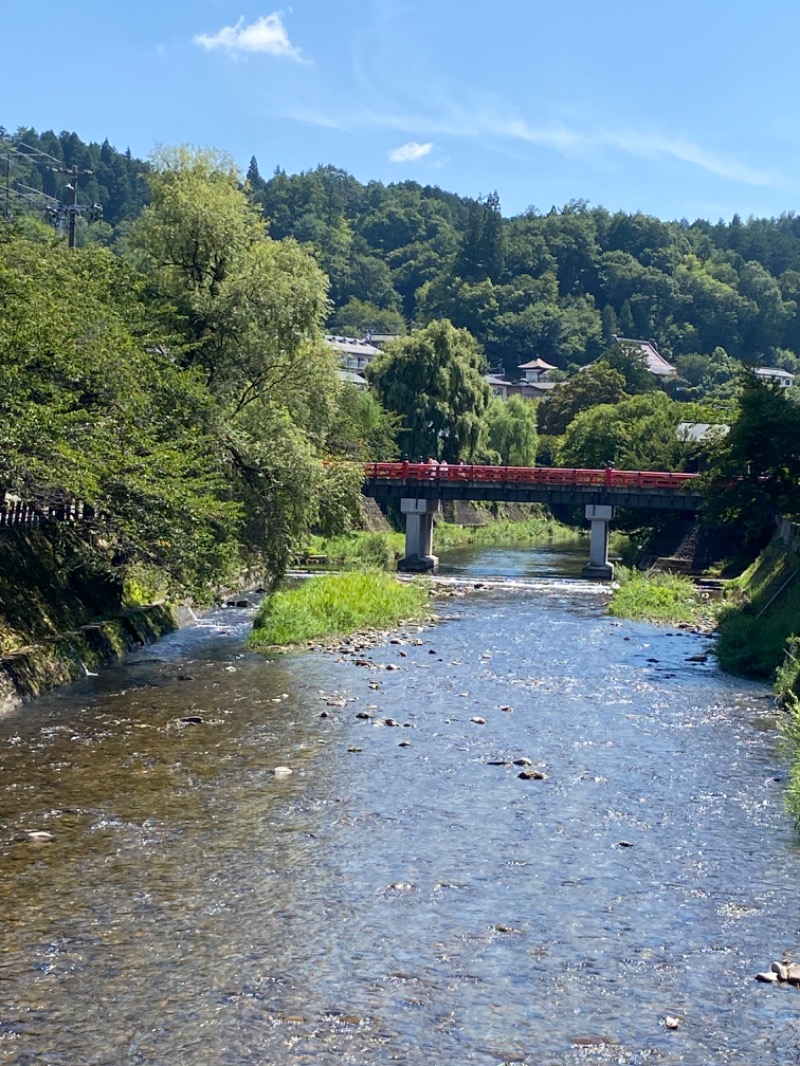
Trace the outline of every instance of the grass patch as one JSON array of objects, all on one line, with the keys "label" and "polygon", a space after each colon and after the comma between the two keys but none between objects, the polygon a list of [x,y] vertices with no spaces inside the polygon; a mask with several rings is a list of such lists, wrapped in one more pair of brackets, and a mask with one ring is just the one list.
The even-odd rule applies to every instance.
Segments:
[{"label": "grass patch", "polygon": [[615,592],[609,607],[610,613],[614,616],[667,624],[675,624],[682,622],[697,624],[707,619],[708,607],[699,597],[692,581],[683,576],[666,573],[642,573],[638,571],[627,571],[621,566],[618,570],[619,587]]},{"label": "grass patch", "polygon": [[296,644],[325,637],[342,635],[365,629],[387,629],[402,621],[421,620],[429,614],[427,585],[417,582],[402,582],[385,573],[374,571],[325,575],[313,578],[294,589],[275,593],[262,606],[255,619],[250,641],[255,646],[280,646]]}]

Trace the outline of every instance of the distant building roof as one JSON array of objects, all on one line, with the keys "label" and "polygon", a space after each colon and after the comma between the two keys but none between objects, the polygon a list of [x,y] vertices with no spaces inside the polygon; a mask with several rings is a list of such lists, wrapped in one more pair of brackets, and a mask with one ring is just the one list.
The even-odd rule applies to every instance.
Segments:
[{"label": "distant building roof", "polygon": [[380,349],[376,347],[364,340],[333,335],[326,335],[324,339],[326,344],[338,352],[350,354],[358,354],[368,356],[376,356],[380,354]]},{"label": "distant building roof", "polygon": [[489,374],[484,376],[484,380],[491,386],[498,387],[509,386],[513,383],[498,375]]},{"label": "distant building roof", "polygon": [[518,369],[523,370],[539,370],[543,371],[553,369],[556,367],[537,357],[537,358],[526,363],[518,366]]},{"label": "distant building roof", "polygon": [[648,370],[655,375],[665,377],[676,373],[675,368],[659,353],[656,341],[620,337],[612,334],[611,341],[628,350],[637,351],[643,355]]},{"label": "distant building roof", "polygon": [[391,342],[400,338],[401,334],[387,334],[371,333],[371,332],[366,335],[366,341],[375,345],[382,345]]},{"label": "distant building roof", "polygon": [[795,374],[780,368],[760,367],[753,372],[758,376],[767,379],[775,380],[783,384],[792,385],[795,379]]},{"label": "distant building roof", "polygon": [[352,384],[359,388],[367,388],[367,381],[363,376],[354,371],[344,369],[340,369],[336,371],[338,379],[343,383]]},{"label": "distant building roof", "polygon": [[559,382],[540,381],[521,381],[510,386],[510,393],[513,394],[531,397],[542,396],[559,387],[563,383]]},{"label": "distant building roof", "polygon": [[698,422],[679,422],[676,428],[676,433],[679,440],[687,443],[692,442],[699,442],[710,438],[726,436],[731,427],[726,424],[713,424]]}]

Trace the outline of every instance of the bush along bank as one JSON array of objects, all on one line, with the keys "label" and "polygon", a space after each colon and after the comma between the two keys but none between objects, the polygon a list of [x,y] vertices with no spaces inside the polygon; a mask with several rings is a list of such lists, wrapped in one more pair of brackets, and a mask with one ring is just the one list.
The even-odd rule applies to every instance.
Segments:
[{"label": "bush along bank", "polygon": [[386,573],[371,571],[324,575],[312,578],[295,588],[274,593],[260,608],[255,619],[250,642],[255,648],[294,645],[341,636],[367,630],[385,630],[403,622],[424,620],[430,616],[429,587],[426,583],[402,581]]},{"label": "bush along bank", "polygon": [[[743,574],[727,584],[725,602],[719,612],[719,633],[716,650],[720,665],[726,672],[774,681],[783,663],[789,640],[800,632],[800,556],[776,537]],[[783,685],[790,689],[791,668],[787,668]]]},{"label": "bush along bank", "polygon": [[760,678],[773,682],[779,706],[785,712],[781,719],[781,727],[792,749],[793,763],[786,792],[786,806],[796,824],[800,829],[800,538],[779,534],[740,577],[728,583],[727,601],[720,611],[718,640],[716,649],[720,665],[725,670],[739,675]]}]

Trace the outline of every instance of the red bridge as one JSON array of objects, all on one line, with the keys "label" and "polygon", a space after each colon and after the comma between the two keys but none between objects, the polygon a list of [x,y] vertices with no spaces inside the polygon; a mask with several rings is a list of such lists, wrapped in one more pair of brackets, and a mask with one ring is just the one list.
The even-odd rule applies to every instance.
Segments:
[{"label": "red bridge", "polygon": [[607,558],[608,528],[616,507],[666,510],[694,514],[702,507],[703,497],[695,474],[606,469],[582,469],[413,463],[365,463],[363,494],[380,499],[399,499],[406,518],[406,555],[399,565],[402,570],[429,570],[438,564],[433,552],[433,518],[442,500],[459,500],[536,503],[585,507],[585,518],[591,523],[590,561],[584,572],[586,576],[608,578],[614,575]]},{"label": "red bridge", "polygon": [[704,501],[695,474],[648,471],[629,471],[612,469],[582,469],[438,464],[395,462],[365,464],[364,494],[378,498],[399,498],[412,495],[428,499],[464,499],[505,502],[540,502],[573,505],[598,504],[639,508],[652,508],[696,512]]}]

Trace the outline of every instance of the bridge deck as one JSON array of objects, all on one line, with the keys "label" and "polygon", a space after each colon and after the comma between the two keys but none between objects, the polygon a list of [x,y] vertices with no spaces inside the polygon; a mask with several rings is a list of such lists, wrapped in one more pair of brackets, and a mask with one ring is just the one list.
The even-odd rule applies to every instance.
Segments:
[{"label": "bridge deck", "polygon": [[456,499],[505,502],[537,502],[568,505],[606,504],[619,507],[697,512],[704,500],[694,474],[648,471],[627,471],[611,469],[580,469],[467,465],[435,465],[408,463],[367,463],[365,467],[364,495],[380,498]]}]

